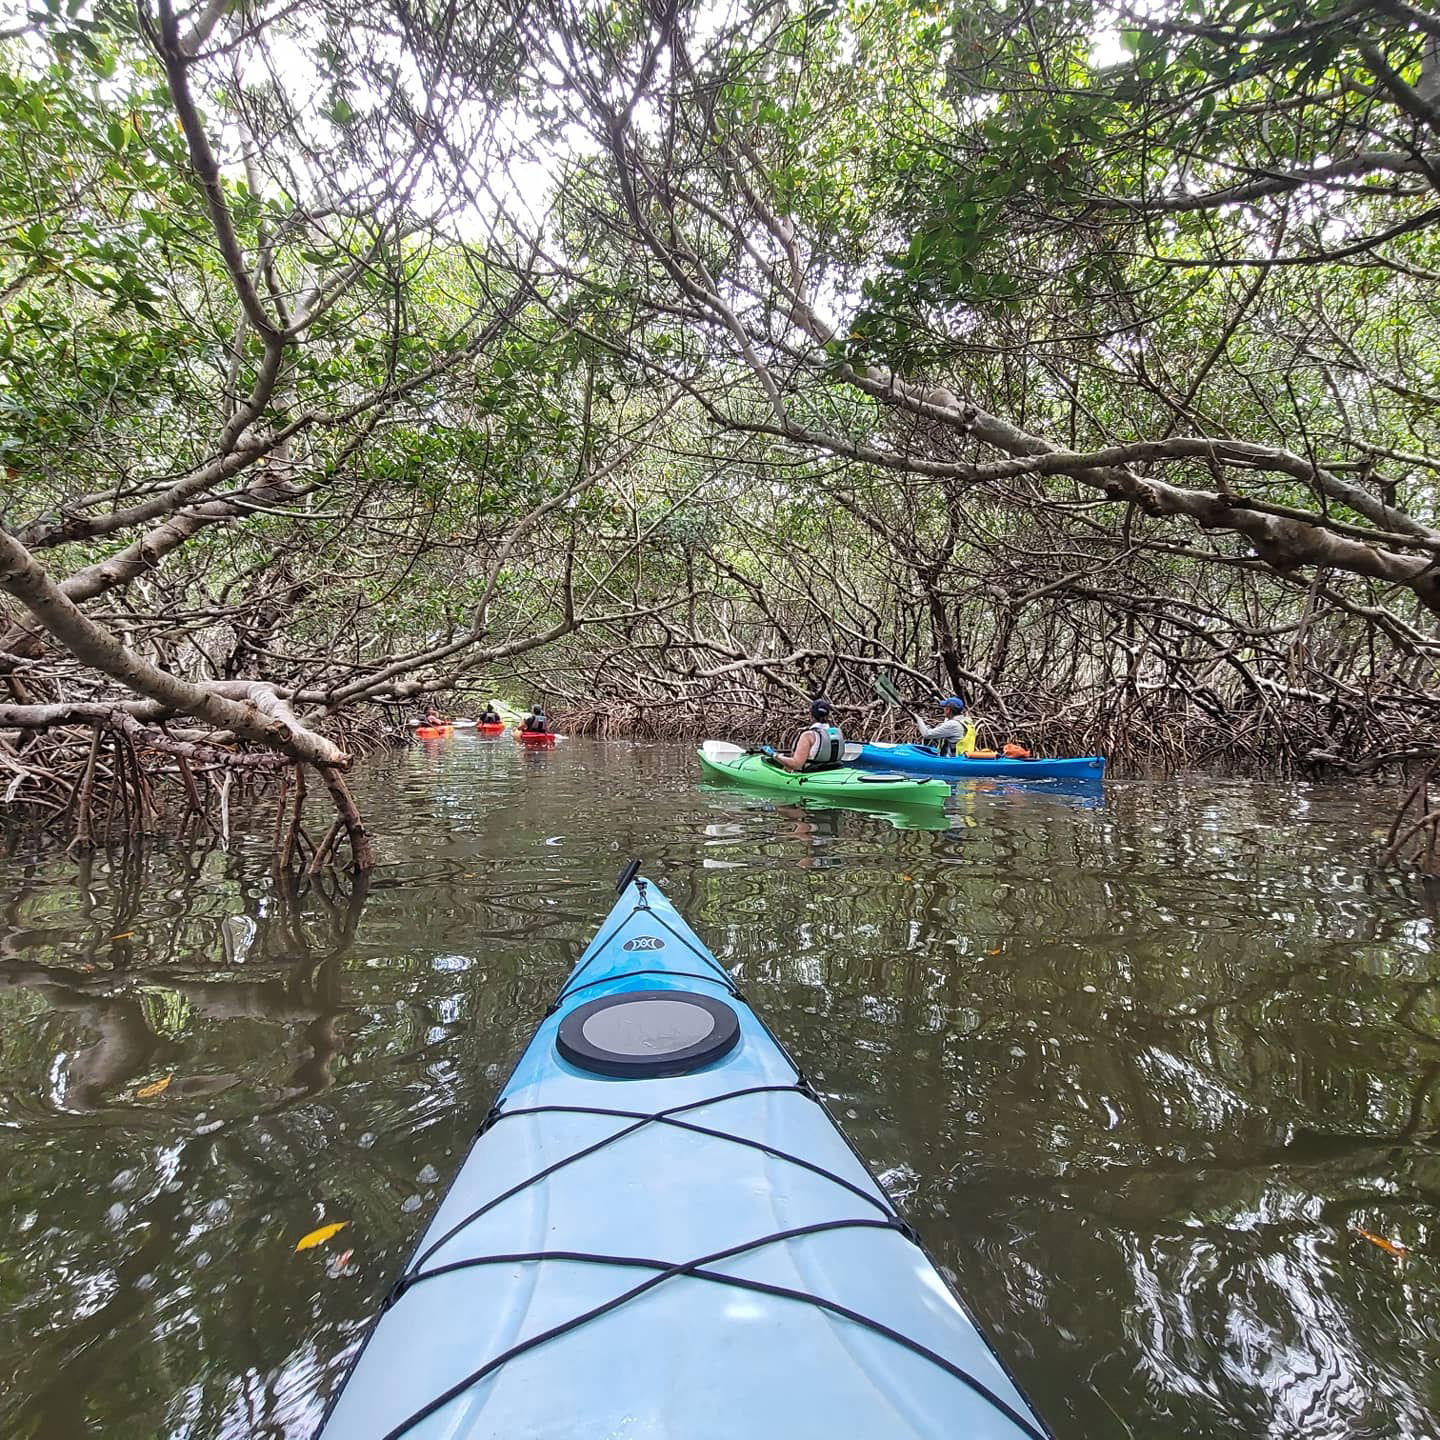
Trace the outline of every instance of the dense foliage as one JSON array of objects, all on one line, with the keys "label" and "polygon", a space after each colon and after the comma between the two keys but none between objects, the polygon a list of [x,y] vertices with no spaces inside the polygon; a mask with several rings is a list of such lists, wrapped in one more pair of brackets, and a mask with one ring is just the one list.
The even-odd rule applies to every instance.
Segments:
[{"label": "dense foliage", "polygon": [[458,688],[546,694],[594,729],[764,723],[818,686],[835,692],[852,727],[883,718],[869,684],[882,671],[919,697],[960,687],[979,702],[997,738],[1101,746],[1131,758],[1370,768],[1431,754],[1440,585],[1435,412],[1440,373],[1433,291],[1440,268],[1440,12],[1404,3],[1193,0],[1133,12],[1085,3],[693,7],[554,0],[526,7],[299,4],[76,4],[18,15],[0,43],[0,450],[5,468],[0,583],[15,603],[1,648],[12,799],[74,772],[121,713],[171,749],[235,736],[339,775],[349,755],[324,733],[341,710]]}]

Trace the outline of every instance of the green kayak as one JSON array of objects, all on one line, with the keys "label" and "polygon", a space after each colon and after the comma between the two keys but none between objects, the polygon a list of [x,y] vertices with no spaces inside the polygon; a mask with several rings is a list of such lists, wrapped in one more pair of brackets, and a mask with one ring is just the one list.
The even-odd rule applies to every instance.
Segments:
[{"label": "green kayak", "polygon": [[951,791],[943,781],[910,778],[897,773],[867,772],[843,765],[812,772],[794,773],[758,754],[750,754],[738,746],[723,741],[706,740],[697,752],[703,769],[708,775],[766,791],[790,793],[810,800],[859,801],[866,804],[942,806]]}]

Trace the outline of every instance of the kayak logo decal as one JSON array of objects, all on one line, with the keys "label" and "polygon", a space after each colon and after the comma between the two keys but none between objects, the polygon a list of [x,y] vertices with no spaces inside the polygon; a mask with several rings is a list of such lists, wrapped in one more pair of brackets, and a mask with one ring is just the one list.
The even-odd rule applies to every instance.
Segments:
[{"label": "kayak logo decal", "polygon": [[625,942],[622,948],[627,952],[644,951],[656,951],[665,948],[665,943],[663,939],[657,936],[648,934],[635,937]]}]

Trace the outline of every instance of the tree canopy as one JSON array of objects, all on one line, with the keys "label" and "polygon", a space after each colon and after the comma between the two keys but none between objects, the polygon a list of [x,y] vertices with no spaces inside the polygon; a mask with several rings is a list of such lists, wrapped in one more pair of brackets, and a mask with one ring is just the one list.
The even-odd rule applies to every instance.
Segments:
[{"label": "tree canopy", "polygon": [[1122,759],[1368,768],[1432,753],[1440,581],[1434,398],[1440,379],[1433,283],[1440,272],[1440,13],[1416,4],[1185,0],[1134,10],[1083,3],[729,5],[299,3],[47,3],[0,24],[0,517],[4,765],[11,797],[55,798],[107,736],[211,768],[239,743],[320,769],[342,809],[355,707],[484,688],[545,696],[593,729],[760,725],[822,686],[861,727],[882,718],[869,682],[884,672],[917,698],[963,688],[998,730],[1041,745],[1104,745]]}]

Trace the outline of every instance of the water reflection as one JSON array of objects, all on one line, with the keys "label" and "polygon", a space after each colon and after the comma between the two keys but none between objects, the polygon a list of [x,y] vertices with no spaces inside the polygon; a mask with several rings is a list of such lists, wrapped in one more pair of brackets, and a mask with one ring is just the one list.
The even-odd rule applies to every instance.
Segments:
[{"label": "water reflection", "polygon": [[[312,1094],[332,1083],[328,1065],[337,1050],[340,956],[352,941],[365,901],[365,882],[347,879],[340,895],[332,878],[304,884],[303,892],[283,890],[258,896],[239,885],[235,904],[255,906],[255,913],[214,917],[213,892],[200,887],[206,866],[191,855],[137,851],[116,857],[117,903],[100,903],[104,888],[90,865],[82,873],[81,893],[86,929],[36,928],[19,922],[25,914],[45,911],[56,897],[43,886],[23,884],[11,894],[0,920],[0,991],[24,991],[38,1028],[63,1042],[49,1067],[43,1101],[56,1112],[87,1112],[149,1096],[128,1094],[131,1086],[162,1080],[168,1103],[211,1096],[241,1082],[234,1072],[183,1073],[188,1039],[208,1021],[298,1026],[303,1047],[289,1089],[296,1095]],[[180,879],[192,887],[165,885],[162,905],[144,906],[132,879],[144,867],[154,883]]]},{"label": "water reflection", "polygon": [[[82,868],[13,836],[0,860],[0,1147],[8,1243],[0,1248],[0,1435],[24,1437],[305,1436],[500,1077],[602,912],[620,860],[639,853],[827,1092],[850,1133],[884,1174],[1058,1432],[1102,1436],[1432,1436],[1440,1374],[1433,1219],[1440,1194],[1440,968],[1423,898],[1366,877],[1363,862],[1386,802],[1370,792],[1250,784],[1108,785],[1101,797],[983,783],[956,790],[941,831],[896,829],[888,817],[696,789],[687,749],[569,744],[541,756],[463,735],[380,762],[362,780],[383,860],[368,889],[332,879],[280,891],[267,871],[265,822],[231,850],[158,846],[100,855]],[[297,1256],[300,1234],[343,1218],[343,1242]]]},{"label": "water reflection", "polygon": [[1043,806],[1047,804],[1068,805],[1084,809],[1098,809],[1104,806],[1105,789],[1101,780],[1063,779],[1028,781],[1005,778],[988,780],[978,779],[959,782],[953,787],[960,803],[957,807],[963,810],[967,797],[983,795],[1004,797],[1012,807]]},{"label": "water reflection", "polygon": [[839,816],[847,814],[881,820],[898,830],[913,829],[939,831],[949,829],[953,819],[939,806],[917,805],[906,807],[883,801],[869,801],[856,797],[845,797],[841,802],[829,797],[819,799],[799,795],[781,800],[745,790],[732,784],[705,781],[696,786],[701,793],[714,798],[716,810],[792,816],[799,811],[832,818],[822,823],[837,825]]}]

